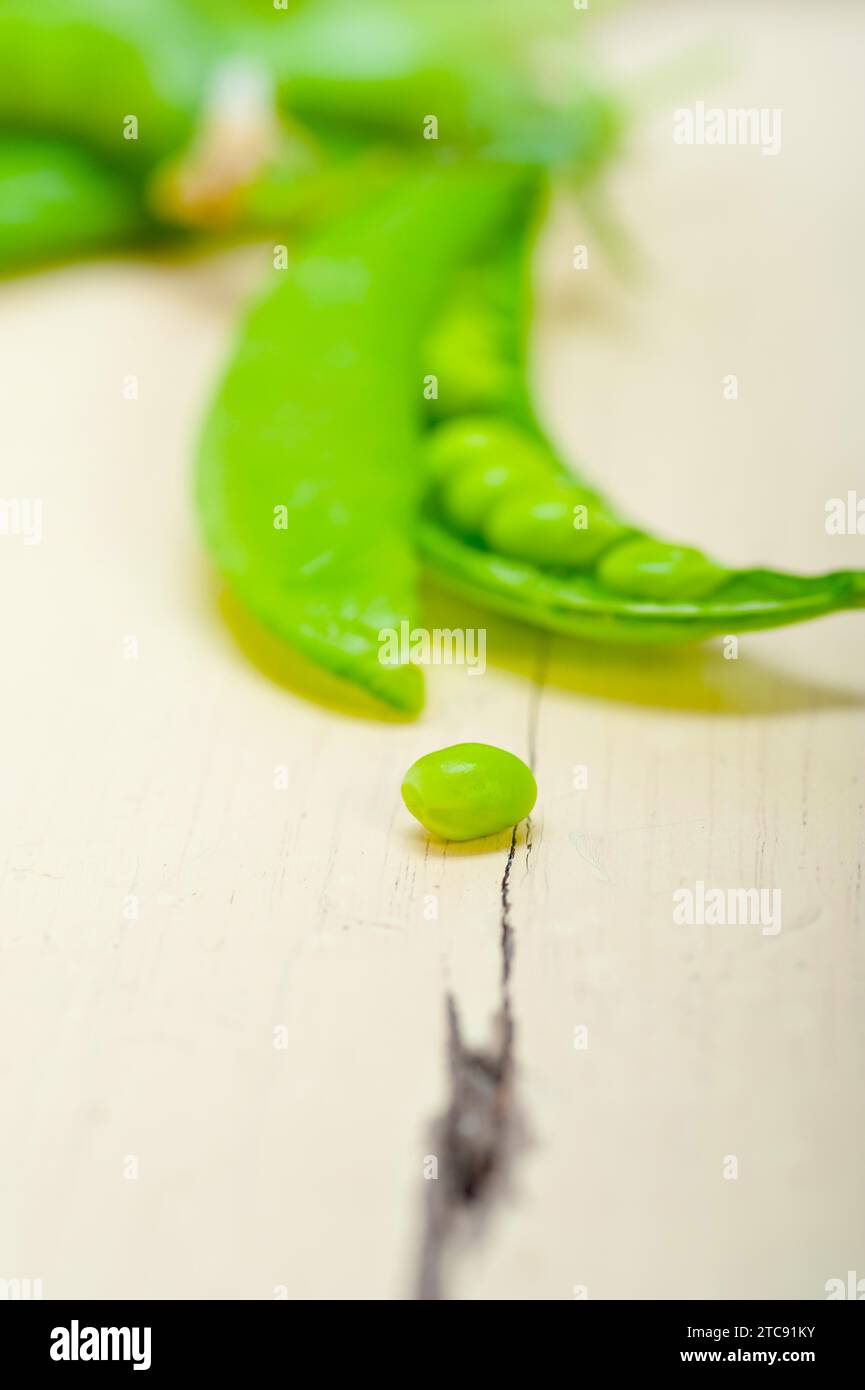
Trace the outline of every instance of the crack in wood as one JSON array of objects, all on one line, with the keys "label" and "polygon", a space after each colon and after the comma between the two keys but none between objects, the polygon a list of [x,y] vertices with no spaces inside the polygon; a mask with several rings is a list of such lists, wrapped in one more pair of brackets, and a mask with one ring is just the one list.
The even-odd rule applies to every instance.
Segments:
[{"label": "crack in wood", "polygon": [[514,948],[507,886],[517,840],[515,828],[502,881],[501,947],[502,951],[501,1006],[494,1021],[491,1043],[483,1049],[467,1048],[462,1038],[458,1008],[453,994],[447,995],[448,1055],[450,1078],[450,1101],[446,1112],[431,1128],[431,1152],[438,1156],[438,1178],[428,1184],[426,1222],[421,1255],[417,1297],[423,1301],[443,1299],[443,1261],[448,1248],[478,1235],[508,1168],[520,1129],[516,1119],[513,1082],[514,1068],[514,1027],[508,988]]},{"label": "crack in wood", "polygon": [[[468,1048],[462,1038],[458,1005],[452,992],[446,996],[450,1098],[446,1112],[431,1127],[430,1152],[438,1158],[438,1177],[427,1184],[426,1214],[416,1297],[427,1302],[444,1299],[444,1262],[449,1249],[477,1237],[498,1197],[504,1192],[516,1152],[525,1144],[525,1131],[515,1097],[515,1032],[510,989],[516,943],[511,916],[510,882],[517,844],[517,829],[515,825],[500,886],[500,1000],[489,1044],[483,1048]],[[535,768],[537,722],[549,651],[548,639],[538,645],[538,658],[529,711],[528,744],[530,767]],[[532,852],[531,818],[527,818],[526,869]]]}]

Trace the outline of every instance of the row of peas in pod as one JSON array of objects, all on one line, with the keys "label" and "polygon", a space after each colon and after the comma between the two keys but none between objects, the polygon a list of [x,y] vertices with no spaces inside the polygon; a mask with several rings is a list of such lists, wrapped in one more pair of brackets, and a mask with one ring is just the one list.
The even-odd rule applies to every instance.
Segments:
[{"label": "row of peas in pod", "polygon": [[722,585],[728,573],[695,548],[654,540],[624,522],[598,492],[569,478],[544,440],[497,416],[467,416],[446,422],[430,433],[426,451],[427,473],[442,516],[460,535],[499,554],[545,566],[593,572],[602,585],[617,593],[655,599],[698,599]]}]

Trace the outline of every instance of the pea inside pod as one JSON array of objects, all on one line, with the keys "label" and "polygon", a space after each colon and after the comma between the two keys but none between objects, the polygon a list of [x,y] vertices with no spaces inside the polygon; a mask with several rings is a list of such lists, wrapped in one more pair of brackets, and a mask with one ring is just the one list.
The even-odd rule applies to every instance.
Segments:
[{"label": "pea inside pod", "polygon": [[531,812],[537,798],[537,786],[531,770],[521,759],[503,749],[483,743],[461,743],[423,755],[406,772],[401,788],[403,800],[408,810],[427,830],[444,840],[465,841],[498,833],[516,824]]},{"label": "pea inside pod", "polygon": [[687,601],[702,599],[717,589],[730,577],[728,572],[696,548],[665,543],[641,536],[618,546],[602,557],[598,567],[598,580],[611,591],[638,598]]},{"label": "pea inside pod", "polygon": [[459,531],[469,536],[479,536],[489,513],[501,500],[515,492],[522,493],[528,485],[544,486],[544,475],[517,462],[487,463],[478,462],[447,481],[442,491],[442,508],[450,523]]},{"label": "pea inside pod", "polygon": [[589,566],[603,551],[626,534],[625,528],[600,505],[594,495],[580,488],[552,483],[531,491],[525,488],[509,492],[490,513],[483,527],[484,538],[490,547],[499,553],[539,564],[580,568]]},{"label": "pea inside pod", "polygon": [[543,443],[507,420],[494,416],[477,415],[458,418],[436,428],[429,437],[426,452],[427,471],[432,483],[442,484],[472,466],[503,466],[526,475],[537,474],[550,476],[554,466],[550,455]]},{"label": "pea inside pod", "polygon": [[440,386],[435,407],[437,413],[452,416],[466,415],[492,406],[505,409],[521,389],[521,379],[517,368],[505,360],[498,351],[497,325],[490,324],[490,315],[469,302],[456,304],[436,326],[426,346],[426,352]]}]

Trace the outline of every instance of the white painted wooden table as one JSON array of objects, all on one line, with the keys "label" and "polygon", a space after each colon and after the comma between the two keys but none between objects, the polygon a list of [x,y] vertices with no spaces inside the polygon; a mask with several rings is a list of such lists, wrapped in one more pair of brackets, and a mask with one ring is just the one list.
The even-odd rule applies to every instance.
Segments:
[{"label": "white painted wooden table", "polygon": [[[520,829],[509,874],[513,1075],[496,1152],[502,1165],[477,1213],[451,1220],[441,1251],[427,1235],[425,1290],[459,1298],[823,1296],[826,1279],[865,1269],[862,890],[865,672],[862,619],[853,614],[742,641],[736,662],[718,644],[682,653],[619,654],[542,637],[430,592],[428,621],[488,626],[488,674],[432,670],[425,717],[411,726],[348,713],[336,690],[223,608],[198,546],[188,492],[196,425],[239,306],[267,262],[268,248],[249,248],[188,263],[118,262],[67,268],[0,286],[2,497],[43,499],[43,543],[1,538],[4,729],[0,759],[0,1105],[0,1278],[41,1278],[45,1296],[396,1299],[417,1295],[427,1220],[448,1204],[426,1179],[450,1096],[446,998],[456,1001],[464,1048],[494,1048],[502,995],[502,887],[510,841],[448,850],[428,844],[399,804],[400,774],[421,751],[478,736],[533,757],[542,794],[529,833]],[[861,389],[865,208],[860,191],[862,14],[851,6],[704,6],[627,10],[602,29],[604,57],[625,75],[714,34],[730,60],[724,75],[678,75],[636,132],[632,154],[614,180],[615,203],[641,250],[642,271],[627,284],[612,274],[580,214],[560,206],[545,237],[536,361],[539,392],[556,435],[636,516],[730,559],[813,569],[863,564],[863,538],[826,536],[824,501],[865,485]],[[671,109],[697,99],[783,108],[783,153],[673,146]],[[674,925],[672,893],[694,883],[782,889],[783,928]],[[484,1104],[470,1065],[457,1078],[470,1120]],[[570,268],[576,243],[590,245],[589,271]],[[739,400],[724,399],[723,377],[738,376]],[[138,400],[124,399],[126,376],[138,378]]]}]

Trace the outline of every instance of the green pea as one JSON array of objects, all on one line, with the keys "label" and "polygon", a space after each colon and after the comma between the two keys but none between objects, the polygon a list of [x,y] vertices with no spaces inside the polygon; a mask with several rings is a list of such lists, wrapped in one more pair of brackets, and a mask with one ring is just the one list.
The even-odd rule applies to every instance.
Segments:
[{"label": "green pea", "polygon": [[431,435],[426,454],[428,473],[433,483],[441,483],[473,464],[508,464],[528,472],[544,471],[549,475],[553,466],[551,458],[544,445],[516,426],[495,416],[470,416],[451,421],[438,427]]},{"label": "green pea", "polygon": [[490,316],[480,312],[471,304],[458,303],[444,315],[431,334],[426,346],[429,363],[439,383],[435,413],[441,416],[456,417],[486,409],[504,408],[521,387],[519,372],[515,366],[503,358]]},{"label": "green pea", "polygon": [[698,600],[713,592],[729,577],[729,573],[695,548],[665,543],[646,538],[635,538],[613,549],[601,559],[598,569],[598,579],[606,587],[615,592],[630,596],[656,600]]},{"label": "green pea", "polygon": [[516,490],[508,493],[489,515],[483,527],[484,538],[489,546],[498,553],[543,565],[582,568],[589,566],[601,552],[625,534],[625,528],[600,506],[593,494],[573,486],[550,485],[539,491]]},{"label": "green pea", "polygon": [[480,743],[461,743],[424,755],[409,768],[402,782],[402,796],[407,809],[430,832],[445,840],[464,841],[495,834],[516,824],[531,812],[537,798],[537,786],[530,768],[513,754],[491,745]]},{"label": "green pea", "polygon": [[539,471],[539,467],[524,460],[509,462],[477,462],[447,480],[442,489],[442,508],[450,523],[458,530],[469,536],[480,535],[485,518],[501,499],[515,491],[523,492],[528,487],[542,486],[549,473]]}]

